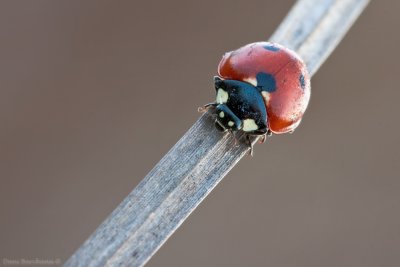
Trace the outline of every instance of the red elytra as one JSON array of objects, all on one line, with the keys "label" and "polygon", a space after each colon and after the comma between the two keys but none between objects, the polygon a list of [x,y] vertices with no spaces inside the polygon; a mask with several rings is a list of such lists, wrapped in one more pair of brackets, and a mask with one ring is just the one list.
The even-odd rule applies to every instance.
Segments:
[{"label": "red elytra", "polygon": [[305,65],[296,53],[278,44],[267,42],[257,42],[242,47],[234,51],[229,52],[225,54],[219,64],[218,69],[219,76],[224,79],[235,80],[246,82],[260,88],[260,76],[265,75],[272,78],[267,80],[268,86],[267,90],[263,90],[262,94],[266,107],[269,124],[269,129],[276,134],[291,132],[300,124],[303,115],[307,107],[310,97],[310,80],[308,72]]}]

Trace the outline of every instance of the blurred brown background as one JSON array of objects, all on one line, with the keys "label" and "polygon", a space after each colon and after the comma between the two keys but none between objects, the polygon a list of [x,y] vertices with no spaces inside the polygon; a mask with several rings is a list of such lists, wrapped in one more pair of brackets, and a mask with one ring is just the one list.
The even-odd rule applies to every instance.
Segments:
[{"label": "blurred brown background", "polygon": [[[197,107],[214,99],[212,79],[222,54],[250,42],[267,39],[287,13],[294,1],[86,1],[4,1],[0,1],[0,206],[0,259],[67,259],[198,118]],[[381,0],[373,2],[313,79],[311,103],[301,126],[293,135],[275,136],[264,145],[255,146],[255,158],[247,157],[228,175],[151,260],[149,266],[400,266],[400,229],[399,58],[400,1]]]}]

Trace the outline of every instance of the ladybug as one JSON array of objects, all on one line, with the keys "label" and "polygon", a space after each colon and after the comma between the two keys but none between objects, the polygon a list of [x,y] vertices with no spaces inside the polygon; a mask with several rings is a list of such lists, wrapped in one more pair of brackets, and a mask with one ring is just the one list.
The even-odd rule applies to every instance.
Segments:
[{"label": "ladybug", "polygon": [[276,43],[264,42],[256,42],[244,46],[231,52],[225,53],[218,67],[218,76],[214,76],[214,81],[216,93],[216,102],[203,106],[207,109],[212,107],[216,116],[215,125],[220,131],[242,131],[246,133],[247,139],[251,147],[250,136],[263,136],[262,143],[266,135],[289,133],[293,132],[300,123],[310,98],[310,78],[304,63],[296,53]]}]

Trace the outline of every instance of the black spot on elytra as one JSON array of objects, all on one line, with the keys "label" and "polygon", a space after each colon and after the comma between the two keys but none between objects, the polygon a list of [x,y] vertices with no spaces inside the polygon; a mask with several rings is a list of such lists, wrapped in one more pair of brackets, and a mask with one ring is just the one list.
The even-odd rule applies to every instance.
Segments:
[{"label": "black spot on elytra", "polygon": [[270,44],[266,45],[262,47],[265,48],[267,50],[274,52],[276,52],[280,50],[280,48],[274,45]]},{"label": "black spot on elytra", "polygon": [[299,77],[299,81],[302,89],[304,90],[305,88],[305,79],[303,74],[302,73]]},{"label": "black spot on elytra", "polygon": [[262,72],[259,72],[256,76],[257,82],[257,86],[261,91],[274,92],[276,89],[276,82],[274,76],[270,74]]}]

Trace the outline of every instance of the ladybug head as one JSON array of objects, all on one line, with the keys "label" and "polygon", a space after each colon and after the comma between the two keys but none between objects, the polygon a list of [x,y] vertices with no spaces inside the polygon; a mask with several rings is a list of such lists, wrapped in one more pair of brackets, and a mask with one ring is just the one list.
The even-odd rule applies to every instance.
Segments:
[{"label": "ladybug head", "polygon": [[217,117],[215,124],[218,130],[223,131],[223,132],[228,130],[233,131],[237,131],[242,129],[242,122],[240,118],[236,115],[234,113],[227,105],[228,99],[229,99],[230,91],[226,86],[225,82],[217,76],[214,79],[217,96],[216,97],[216,106],[215,113]]},{"label": "ladybug head", "polygon": [[235,80],[223,80],[217,76],[214,79],[216,93],[215,110],[215,114],[217,118],[215,123],[217,128],[222,131],[235,131],[242,130],[245,132],[257,135],[264,135],[268,130],[266,108],[261,94],[258,88],[248,83]]},{"label": "ladybug head", "polygon": [[215,124],[218,130],[222,131],[223,132],[228,130],[233,131],[237,131],[241,129],[242,127],[242,123],[240,119],[231,111],[227,105],[223,104],[220,104],[215,108],[217,117]]}]

